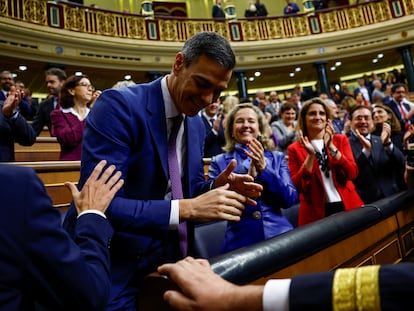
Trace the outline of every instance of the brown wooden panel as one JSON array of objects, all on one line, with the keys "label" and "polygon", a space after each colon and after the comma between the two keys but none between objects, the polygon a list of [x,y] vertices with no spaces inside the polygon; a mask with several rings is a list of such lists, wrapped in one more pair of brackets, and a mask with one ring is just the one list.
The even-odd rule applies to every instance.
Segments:
[{"label": "brown wooden panel", "polygon": [[53,185],[45,185],[47,193],[51,198],[54,206],[65,204],[67,204],[72,201],[72,196],[69,190],[63,185],[65,184],[55,184]]},{"label": "brown wooden panel", "polygon": [[402,260],[402,256],[400,243],[398,237],[394,239],[389,243],[381,248],[376,252],[374,254],[374,260],[375,264],[382,264],[397,263],[401,261]]},{"label": "brown wooden panel", "polygon": [[[366,229],[361,232],[324,249],[317,253],[271,275],[253,282],[255,284],[264,284],[269,278],[288,278],[298,274],[314,272],[319,272],[332,270],[341,267],[352,267],[373,262],[372,255],[389,243],[390,238],[395,240],[398,227],[396,217],[392,216],[384,220],[377,224]],[[394,257],[391,256],[389,264],[394,262]]]}]

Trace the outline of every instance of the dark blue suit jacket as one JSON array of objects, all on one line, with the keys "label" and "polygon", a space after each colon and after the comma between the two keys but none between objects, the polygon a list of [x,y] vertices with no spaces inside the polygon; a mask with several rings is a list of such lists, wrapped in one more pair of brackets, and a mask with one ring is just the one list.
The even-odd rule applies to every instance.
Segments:
[{"label": "dark blue suit jacket", "polygon": [[[399,264],[382,266],[379,271],[379,291],[381,310],[414,310],[413,288],[414,280],[414,263],[401,263]],[[334,272],[327,272],[301,275],[293,277],[290,289],[290,311],[309,310],[328,311],[333,310],[332,305],[332,292]],[[355,288],[354,293],[359,292]]]},{"label": "dark blue suit jacket", "polygon": [[358,176],[354,181],[355,186],[361,198],[365,204],[368,204],[403,190],[399,188],[402,182],[405,165],[405,159],[400,149],[395,145],[392,152],[388,154],[382,144],[381,138],[375,135],[371,135],[371,142],[372,148],[371,155],[368,159],[362,152],[362,145],[354,134],[350,134],[349,140],[355,160],[359,168]]},{"label": "dark blue suit jacket", "polygon": [[51,310],[103,310],[109,295],[110,284],[108,243],[112,233],[112,229],[108,221],[102,217],[95,214],[85,214],[77,220],[75,234],[76,244],[61,226],[60,212],[52,206],[51,201],[46,192],[42,182],[32,169],[0,164],[0,196],[2,201],[0,205],[0,310],[33,310],[35,304],[42,305]]},{"label": "dark blue suit jacket", "polygon": [[[159,264],[180,259],[178,236],[176,230],[169,230],[170,211],[171,201],[165,199],[169,177],[168,168],[167,128],[165,110],[161,87],[161,78],[150,83],[137,85],[127,88],[106,90],[101,94],[87,118],[83,141],[80,185],[82,185],[96,164],[102,159],[106,159],[109,164],[114,164],[121,172],[125,183],[112,202],[106,213],[115,230],[111,245],[112,290],[109,311],[114,306],[127,310],[134,310],[134,297],[138,291],[139,283],[145,275],[156,270]],[[208,190],[210,184],[204,180],[203,145],[205,134],[204,126],[199,116],[185,118],[186,160],[184,170],[183,187],[184,197],[190,198]],[[69,229],[73,223],[75,210],[71,208],[65,222]]]},{"label": "dark blue suit jacket", "polygon": [[30,146],[34,144],[36,140],[36,135],[30,124],[27,123],[26,119],[19,113],[14,117],[8,118],[3,115],[2,110],[3,105],[4,101],[0,99],[0,162],[9,162],[14,161],[15,157],[14,152],[14,143],[16,142],[24,146]]}]

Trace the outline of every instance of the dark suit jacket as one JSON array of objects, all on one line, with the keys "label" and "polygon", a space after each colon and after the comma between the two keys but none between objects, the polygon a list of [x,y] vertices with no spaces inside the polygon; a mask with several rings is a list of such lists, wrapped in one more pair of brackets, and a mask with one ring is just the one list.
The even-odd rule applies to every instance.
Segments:
[{"label": "dark suit jacket", "polygon": [[212,10],[212,17],[215,18],[225,18],[225,14],[222,8],[217,5],[213,5]]},{"label": "dark suit jacket", "polygon": [[[379,271],[378,283],[381,308],[374,309],[377,310],[414,310],[413,288],[414,282],[414,263],[402,263],[394,265],[382,265]],[[333,310],[332,302],[333,282],[334,272],[324,272],[322,273],[308,274],[293,277],[290,289],[290,311],[309,310],[328,311]],[[372,283],[365,282],[365,286],[360,286],[364,290],[363,297],[372,298],[378,294],[369,290],[373,288]],[[338,294],[349,299],[349,291]],[[350,287],[352,293],[358,293],[358,289]],[[364,310],[375,310],[367,308]]]},{"label": "dark suit jacket", "polygon": [[[111,244],[111,259],[112,279],[111,306],[116,305],[122,309],[133,310],[139,283],[146,274],[156,270],[159,264],[169,261],[174,261],[180,258],[179,246],[177,232],[169,229],[170,209],[171,201],[165,199],[169,177],[168,166],[167,130],[164,103],[161,87],[161,78],[150,83],[137,85],[126,88],[105,90],[100,96],[88,116],[84,132],[80,184],[83,184],[95,165],[102,159],[106,159],[109,164],[114,164],[122,173],[125,183],[112,202],[106,213],[115,229],[115,233]],[[204,126],[199,115],[185,118],[186,157],[184,170],[183,191],[185,198],[193,197],[209,189],[210,184],[205,181],[203,159],[203,144],[205,136]],[[74,219],[75,210],[70,208],[66,221],[69,231]],[[190,239],[192,231],[189,227]]]},{"label": "dark suit jacket", "polygon": [[222,148],[225,144],[224,129],[222,125],[222,119],[221,122],[220,127],[218,132],[217,135],[213,132],[211,124],[209,120],[208,121],[204,115],[201,117],[204,124],[206,133],[206,137],[204,143],[204,157],[206,158],[210,158],[213,156],[220,154],[224,152]]},{"label": "dark suit jacket", "polygon": [[[386,102],[386,105],[389,106],[397,117],[400,123],[402,131],[405,131],[405,124],[407,121],[403,119],[403,117],[400,110],[399,105],[394,99],[389,100],[391,101]],[[410,104],[403,102],[403,105],[405,109],[407,112],[411,110]],[[411,123],[414,123],[414,117],[410,119]]]},{"label": "dark suit jacket", "polygon": [[399,182],[402,177],[405,165],[405,161],[404,156],[398,147],[394,146],[392,153],[388,155],[383,146],[380,137],[371,134],[371,139],[372,149],[370,158],[367,158],[362,152],[362,145],[354,134],[350,134],[349,139],[354,157],[359,169],[358,177],[354,181],[354,183],[358,192],[365,204],[371,203],[375,201],[400,191],[399,186]]},{"label": "dark suit jacket", "polygon": [[108,221],[102,217],[95,214],[86,214],[78,219],[75,232],[76,244],[61,226],[60,212],[52,206],[51,201],[46,192],[42,182],[32,169],[7,165],[0,165],[0,196],[2,201],[0,205],[0,239],[1,243],[0,252],[0,310],[33,310],[35,303],[42,305],[51,310],[103,310],[107,301],[110,284],[108,243],[112,233],[112,229]]},{"label": "dark suit jacket", "polygon": [[[303,164],[308,154],[305,148],[299,142],[295,142],[288,147],[288,163],[293,182],[299,194],[300,203],[299,218],[298,224],[301,225],[312,222],[325,217],[326,192],[324,186],[318,163],[315,157],[312,171],[308,171]],[[364,204],[356,191],[352,181],[358,176],[358,168],[354,160],[350,146],[347,137],[341,134],[335,134],[333,137],[333,143],[343,155],[338,161],[332,160],[331,154],[328,154],[331,171],[334,184],[341,197],[346,210],[357,208]]]},{"label": "dark suit jacket", "polygon": [[41,103],[32,123],[32,126],[35,131],[37,136],[39,135],[45,125],[48,127],[49,131],[51,130],[51,121],[50,114],[51,112],[54,108],[54,99],[55,98],[51,97],[41,102]]},{"label": "dark suit jacket", "polygon": [[14,143],[16,142],[24,146],[30,146],[34,144],[36,140],[36,135],[32,128],[27,122],[25,118],[19,113],[14,117],[7,118],[3,115],[2,110],[3,105],[4,101],[0,101],[0,162],[7,162],[14,161],[15,158],[14,153]]}]

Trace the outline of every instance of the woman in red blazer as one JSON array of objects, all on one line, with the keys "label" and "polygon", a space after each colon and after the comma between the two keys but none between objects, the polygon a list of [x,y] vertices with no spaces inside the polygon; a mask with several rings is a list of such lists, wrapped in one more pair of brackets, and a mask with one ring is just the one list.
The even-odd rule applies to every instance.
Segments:
[{"label": "woman in red blazer", "polygon": [[341,134],[335,134],[331,122],[331,110],[321,98],[314,98],[304,103],[299,113],[297,126],[299,131],[297,141],[288,147],[288,163],[293,182],[299,194],[300,204],[298,225],[303,225],[344,210],[350,210],[364,205],[356,191],[352,180],[356,178],[358,173],[358,168],[354,160],[350,145],[346,136]]}]

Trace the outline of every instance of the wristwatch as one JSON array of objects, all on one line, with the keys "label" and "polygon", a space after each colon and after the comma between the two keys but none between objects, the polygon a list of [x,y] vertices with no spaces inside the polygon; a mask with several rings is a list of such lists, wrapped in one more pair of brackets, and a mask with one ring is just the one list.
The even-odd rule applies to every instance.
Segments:
[{"label": "wristwatch", "polygon": [[330,153],[331,157],[334,158],[335,158],[338,153],[338,149],[334,149],[336,150],[331,150]]}]

